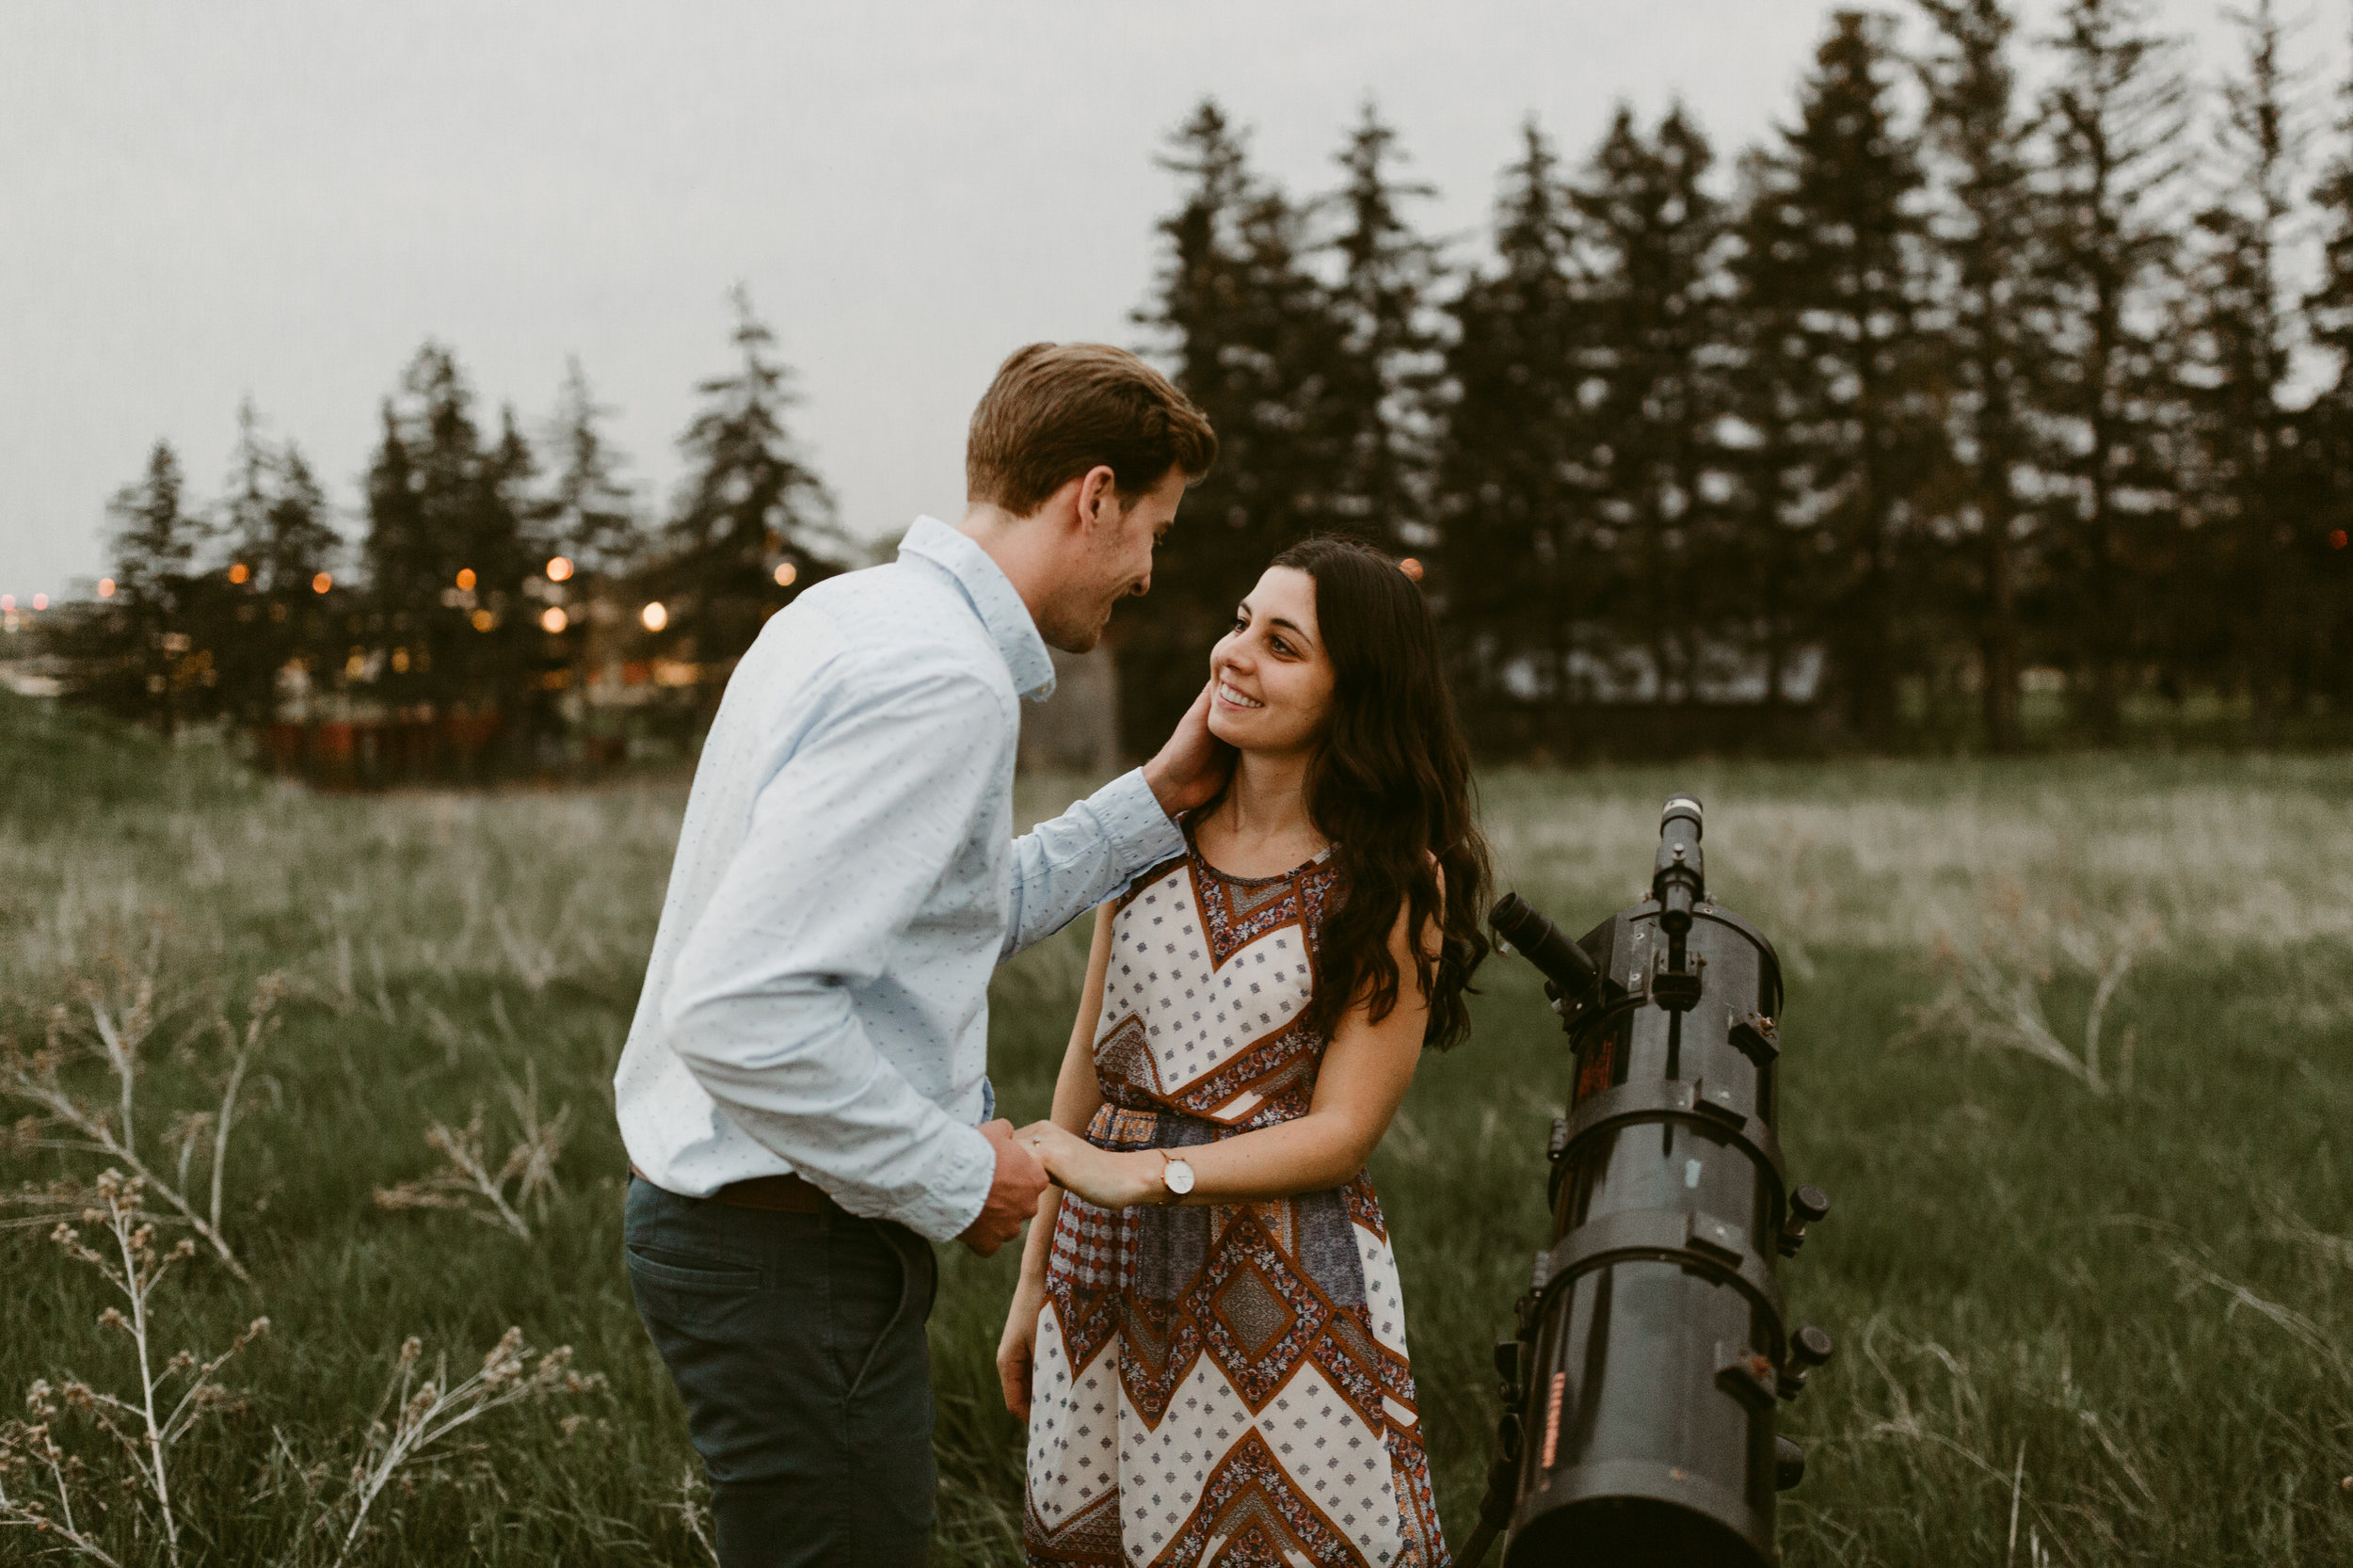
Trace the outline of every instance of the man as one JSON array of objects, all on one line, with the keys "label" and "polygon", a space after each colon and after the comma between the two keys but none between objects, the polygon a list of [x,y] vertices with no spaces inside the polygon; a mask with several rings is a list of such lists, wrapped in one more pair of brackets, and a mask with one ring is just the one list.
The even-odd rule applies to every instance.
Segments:
[{"label": "man", "polygon": [[1051,692],[1049,645],[1079,652],[1094,648],[1117,600],[1148,589],[1154,546],[1216,451],[1208,421],[1161,376],[1130,354],[1100,345],[1036,344],[1007,360],[973,415],[968,448],[968,511],[957,528],[920,518],[893,564],[820,584],[771,620],[732,676],[699,761],[643,994],[615,1082],[618,1117],[632,1165],[625,1228],[628,1271],[640,1313],[681,1395],[710,1480],[722,1564],[902,1564],[924,1560],[934,1514],[933,1418],[924,1324],[937,1275],[928,1242],[956,1240],[985,1255],[1018,1235],[1047,1179],[995,1112],[985,1068],[985,990],[993,964],[1047,936],[1184,845],[1171,817],[1213,794],[1225,768],[1206,728],[1207,691],[1157,758],[1008,846],[1018,700]]}]

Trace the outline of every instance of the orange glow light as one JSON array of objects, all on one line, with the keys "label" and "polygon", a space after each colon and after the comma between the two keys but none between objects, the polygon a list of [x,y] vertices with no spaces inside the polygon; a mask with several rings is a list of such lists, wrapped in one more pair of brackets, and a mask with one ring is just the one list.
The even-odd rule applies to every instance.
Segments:
[{"label": "orange glow light", "polygon": [[97,585],[98,594],[102,599],[112,598],[116,591],[116,583],[110,578],[102,578]]},{"label": "orange glow light", "polygon": [[228,570],[228,581],[234,585],[241,585],[248,582],[250,576],[249,568],[242,562],[232,564]]},{"label": "orange glow light", "polygon": [[2339,529],[2331,533],[2329,541],[2332,549],[2342,550],[2346,548],[2348,543],[2348,534],[2346,530]]},{"label": "orange glow light", "polygon": [[568,624],[567,613],[560,607],[549,607],[540,617],[540,624],[544,632],[552,634],[563,632]]},{"label": "orange glow light", "polygon": [[780,586],[791,586],[797,578],[797,567],[789,560],[778,564],[774,572],[775,582]]},{"label": "orange glow light", "polygon": [[331,589],[333,583],[330,574],[323,571],[314,576],[312,582],[312,590],[315,594],[324,595]]},{"label": "orange glow light", "polygon": [[456,586],[462,591],[472,591],[477,580],[476,574],[471,568],[459,569],[456,577]]},{"label": "orange glow light", "polygon": [[471,620],[472,626],[478,632],[488,632],[495,624],[495,618],[488,609],[477,609],[472,614]]},{"label": "orange glow light", "polygon": [[652,601],[643,607],[640,616],[641,622],[648,632],[660,632],[666,626],[667,615],[665,607],[659,601]]},{"label": "orange glow light", "polygon": [[14,613],[17,603],[14,595],[0,594],[0,613]]},{"label": "orange glow light", "polygon": [[49,606],[49,599],[45,593],[38,593],[33,596],[32,602],[32,609],[37,612],[45,611]]},{"label": "orange glow light", "polygon": [[544,576],[552,583],[561,583],[567,581],[574,574],[574,564],[567,558],[559,555],[550,559],[546,565]]}]

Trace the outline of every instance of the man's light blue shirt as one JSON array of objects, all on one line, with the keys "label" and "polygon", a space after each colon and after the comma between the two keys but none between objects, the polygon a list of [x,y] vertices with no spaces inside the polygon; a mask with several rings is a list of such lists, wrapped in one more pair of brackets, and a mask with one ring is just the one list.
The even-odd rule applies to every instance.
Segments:
[{"label": "man's light blue shirt", "polygon": [[1136,770],[1016,840],[1010,835],[1019,697],[1044,698],[1055,680],[1048,652],[1016,589],[975,541],[927,517],[909,529],[896,563],[827,580],[773,616],[732,675],[697,766],[645,985],[615,1081],[618,1118],[632,1162],[657,1187],[696,1197],[748,1177],[797,1172],[855,1213],[895,1220],[937,1241],[955,1238],[980,1214],[995,1173],[994,1151],[974,1127],[988,1112],[986,988],[994,964],[1059,929],[1150,866],[1183,851],[1183,839]]}]

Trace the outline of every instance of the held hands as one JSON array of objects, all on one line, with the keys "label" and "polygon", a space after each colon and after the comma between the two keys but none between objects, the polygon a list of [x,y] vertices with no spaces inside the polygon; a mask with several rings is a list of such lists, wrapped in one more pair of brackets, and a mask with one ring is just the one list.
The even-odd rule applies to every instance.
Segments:
[{"label": "held hands", "polygon": [[989,1194],[981,1211],[957,1240],[984,1256],[992,1255],[1000,1245],[1018,1237],[1023,1224],[1036,1212],[1038,1199],[1049,1182],[1029,1144],[1018,1140],[1009,1120],[1000,1119],[983,1125],[979,1129],[993,1146],[996,1157],[996,1170]]},{"label": "held hands", "polygon": [[1208,729],[1211,687],[1206,683],[1166,743],[1144,769],[1145,780],[1164,812],[1173,816],[1207,803],[1225,784],[1234,762],[1234,749],[1217,739]]},{"label": "held hands", "polygon": [[1167,1202],[1169,1196],[1161,1174],[1165,1161],[1157,1151],[1121,1153],[1101,1149],[1051,1121],[1040,1121],[1019,1130],[1015,1140],[1032,1151],[1054,1183],[1101,1208],[1113,1208]]}]

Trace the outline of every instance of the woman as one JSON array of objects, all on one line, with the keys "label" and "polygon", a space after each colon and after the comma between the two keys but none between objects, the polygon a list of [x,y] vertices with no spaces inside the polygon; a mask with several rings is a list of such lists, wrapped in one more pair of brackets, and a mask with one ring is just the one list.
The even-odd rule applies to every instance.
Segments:
[{"label": "woman", "polygon": [[1365,1163],[1396,1112],[1424,1046],[1451,1047],[1465,1033],[1464,988],[1488,949],[1476,922],[1488,892],[1487,852],[1472,819],[1469,761],[1441,675],[1433,621],[1415,584],[1392,558],[1354,541],[1319,537],[1278,555],[1213,651],[1210,728],[1239,754],[1227,792],[1187,820],[1188,854],[1144,873],[1099,911],[1080,1014],[1048,1120],[1022,1131],[1062,1190],[1043,1198],[998,1360],[1008,1407],[1030,1420],[1025,1541],[1031,1564],[1365,1563],[1442,1568],[1448,1560],[1431,1495],[1393,1255]]}]

